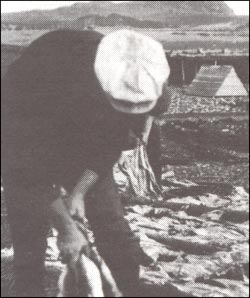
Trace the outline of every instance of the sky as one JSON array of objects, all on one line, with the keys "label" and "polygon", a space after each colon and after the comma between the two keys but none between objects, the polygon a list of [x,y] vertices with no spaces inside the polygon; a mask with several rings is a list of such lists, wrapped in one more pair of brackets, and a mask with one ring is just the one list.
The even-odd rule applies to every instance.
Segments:
[{"label": "sky", "polygon": [[[58,8],[56,7],[71,5],[76,2],[88,2],[86,1],[1,1],[1,11],[2,13],[9,12],[13,12],[26,10],[41,9],[49,9]],[[249,15],[249,1],[225,1],[235,12],[238,15]],[[115,2],[123,2],[121,1],[112,1]]]}]

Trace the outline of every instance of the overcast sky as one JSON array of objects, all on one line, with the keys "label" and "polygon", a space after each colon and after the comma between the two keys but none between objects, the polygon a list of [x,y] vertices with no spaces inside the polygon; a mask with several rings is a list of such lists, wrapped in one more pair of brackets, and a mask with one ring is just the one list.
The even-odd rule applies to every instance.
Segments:
[{"label": "overcast sky", "polygon": [[[63,6],[71,5],[76,2],[88,2],[86,1],[1,1],[1,11],[2,13],[7,12],[11,12],[27,10],[38,9],[51,9]],[[230,7],[234,9],[235,13],[239,15],[249,15],[249,1],[225,1]],[[113,1],[116,2],[122,2],[120,1]]]}]

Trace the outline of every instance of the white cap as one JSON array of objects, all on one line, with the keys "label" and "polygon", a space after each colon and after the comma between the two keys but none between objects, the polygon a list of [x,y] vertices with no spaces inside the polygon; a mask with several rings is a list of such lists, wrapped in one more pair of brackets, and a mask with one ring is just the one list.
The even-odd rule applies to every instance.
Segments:
[{"label": "white cap", "polygon": [[103,90],[107,93],[114,108],[122,112],[131,113],[145,113],[151,110],[156,105],[157,101],[162,94],[164,84],[167,80],[170,74],[170,70],[163,47],[160,43],[151,38],[130,30],[119,30],[104,37],[99,46],[97,52],[95,64],[95,69],[96,75],[101,85]]}]

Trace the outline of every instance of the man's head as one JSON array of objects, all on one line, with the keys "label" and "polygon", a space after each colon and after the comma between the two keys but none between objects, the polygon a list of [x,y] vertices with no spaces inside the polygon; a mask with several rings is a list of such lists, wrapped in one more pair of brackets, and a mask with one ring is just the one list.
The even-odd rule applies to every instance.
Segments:
[{"label": "man's head", "polygon": [[103,38],[98,49],[95,64],[95,72],[98,79],[112,106],[117,110],[124,113],[139,114],[147,113],[154,108],[158,99],[162,96],[163,87],[169,76],[170,72],[169,66],[162,45],[158,42],[148,37],[129,30],[121,30],[110,34]]}]

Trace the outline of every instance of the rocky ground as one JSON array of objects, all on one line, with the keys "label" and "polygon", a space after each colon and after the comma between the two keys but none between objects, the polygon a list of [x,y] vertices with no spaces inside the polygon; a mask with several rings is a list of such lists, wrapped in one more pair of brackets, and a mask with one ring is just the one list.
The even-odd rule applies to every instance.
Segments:
[{"label": "rocky ground", "polygon": [[[185,114],[192,113],[229,113],[246,112],[249,107],[249,97],[217,97],[213,98],[209,97],[202,97],[186,95],[185,92],[186,86],[181,88],[172,88],[171,91],[172,95],[170,108],[168,110],[167,114],[177,114],[181,113]],[[245,85],[246,90],[249,90],[249,84]]]},{"label": "rocky ground", "polygon": [[[142,277],[150,282],[159,284],[167,288],[171,286],[176,287],[176,291],[184,292],[187,296],[202,297],[248,297],[248,280],[249,276],[248,265],[249,260],[248,249],[248,214],[249,196],[243,188],[226,189],[225,187],[215,190],[215,186],[210,185],[212,193],[202,186],[192,190],[192,186],[188,187],[178,185],[177,188],[168,180],[168,189],[165,194],[167,199],[159,204],[127,206],[127,217],[135,231],[139,230],[138,234],[141,240],[141,244],[147,254],[151,256],[157,266],[145,269],[146,275]],[[183,190],[171,193],[171,189]]]},{"label": "rocky ground", "polygon": [[[184,297],[183,294],[189,297],[248,297],[249,275],[248,263],[249,259],[248,249],[249,219],[249,194],[241,187],[234,187],[224,184],[199,184],[178,182],[175,178],[165,177],[164,183],[164,201],[151,201],[146,198],[142,198],[125,203],[126,215],[131,227],[139,237],[142,248],[152,261],[151,267],[141,267],[141,282],[151,285],[157,286],[161,291],[163,297],[167,297],[170,290],[174,297]],[[50,250],[48,249],[46,289],[48,297],[54,297],[57,290],[57,279],[62,269],[62,265],[57,259],[57,253],[53,252],[55,237],[48,238]],[[2,297],[10,297],[11,289],[13,284],[11,267],[12,253],[11,249],[3,249],[1,253],[2,261]]]}]

